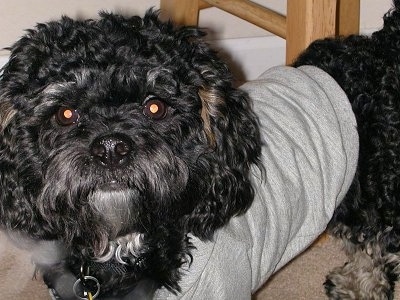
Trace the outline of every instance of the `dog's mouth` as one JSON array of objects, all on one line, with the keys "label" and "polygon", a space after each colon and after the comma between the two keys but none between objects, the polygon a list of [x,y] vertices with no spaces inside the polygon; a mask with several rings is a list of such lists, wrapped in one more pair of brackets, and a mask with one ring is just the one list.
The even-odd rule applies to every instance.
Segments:
[{"label": "dog's mouth", "polygon": [[117,191],[122,191],[128,189],[127,185],[119,182],[116,180],[111,180],[108,182],[103,183],[97,186],[100,191],[108,192]]}]

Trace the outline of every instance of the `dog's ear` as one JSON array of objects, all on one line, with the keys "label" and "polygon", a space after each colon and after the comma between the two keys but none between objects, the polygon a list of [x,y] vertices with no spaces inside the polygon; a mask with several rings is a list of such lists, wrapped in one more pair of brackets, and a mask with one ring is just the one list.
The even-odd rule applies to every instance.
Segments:
[{"label": "dog's ear", "polygon": [[261,149],[261,144],[257,119],[252,110],[251,105],[246,95],[239,90],[232,87],[209,86],[200,89],[199,94],[202,104],[201,114],[203,121],[204,133],[207,138],[210,151],[200,158],[202,166],[206,166],[205,174],[199,180],[202,184],[201,198],[187,222],[188,230],[201,238],[210,238],[215,230],[228,222],[231,217],[242,213],[251,205],[254,195],[250,179],[250,169],[253,164],[258,165]]},{"label": "dog's ear", "polygon": [[[9,126],[15,116],[16,112],[6,97],[3,94],[0,100],[0,228],[4,227],[8,227],[6,223],[9,223],[8,217],[11,212],[9,207],[13,205],[12,197],[12,193],[16,188],[16,183],[14,174],[15,172],[15,166],[13,165],[11,145],[11,136],[8,129]],[[15,209],[14,216],[18,215],[18,211]]]},{"label": "dog's ear", "polygon": [[15,127],[17,111],[4,94],[0,99],[0,187],[0,229],[12,230],[17,229],[23,231],[29,228],[32,232],[40,230],[38,225],[32,226],[34,224],[32,207],[28,200],[24,195],[21,187],[18,182],[17,168],[16,161],[20,161],[24,158],[17,155],[18,147],[15,143],[15,135],[16,137]]},{"label": "dog's ear", "polygon": [[196,28],[187,28],[183,27],[177,31],[176,36],[185,41],[178,44],[185,46],[182,58],[187,60],[188,64],[198,73],[198,78],[191,81],[197,86],[198,99],[201,105],[201,118],[203,123],[201,137],[205,142],[207,150],[199,157],[194,170],[190,171],[191,177],[185,197],[192,208],[185,221],[186,230],[201,238],[211,238],[215,230],[224,225],[234,216],[244,212],[251,205],[254,195],[250,175],[252,165],[259,165],[259,160],[261,153],[261,143],[258,120],[252,109],[251,102],[244,92],[234,87],[232,75],[228,67],[208,45],[202,39],[203,34]]}]

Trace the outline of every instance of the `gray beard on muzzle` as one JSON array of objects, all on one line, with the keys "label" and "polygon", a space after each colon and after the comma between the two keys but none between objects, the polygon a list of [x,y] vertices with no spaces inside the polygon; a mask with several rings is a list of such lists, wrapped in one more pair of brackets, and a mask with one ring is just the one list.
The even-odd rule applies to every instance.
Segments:
[{"label": "gray beard on muzzle", "polygon": [[110,231],[110,234],[116,237],[118,233],[128,228],[129,224],[133,223],[132,222],[133,214],[133,207],[132,203],[135,196],[135,192],[129,189],[103,190],[100,189],[93,192],[89,197],[89,202],[93,207],[104,219],[108,223]]}]

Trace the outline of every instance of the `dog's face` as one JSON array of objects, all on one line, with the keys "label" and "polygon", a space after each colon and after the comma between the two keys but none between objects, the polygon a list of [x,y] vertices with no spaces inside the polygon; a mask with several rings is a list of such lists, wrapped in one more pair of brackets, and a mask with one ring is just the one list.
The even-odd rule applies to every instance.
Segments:
[{"label": "dog's face", "polygon": [[208,237],[234,215],[244,211],[252,201],[252,191],[248,177],[250,165],[258,160],[260,146],[256,121],[243,94],[232,87],[228,70],[199,38],[201,34],[198,30],[189,28],[174,29],[171,24],[159,23],[156,15],[149,13],[143,19],[136,17],[128,19],[112,15],[102,15],[101,20],[75,21],[65,18],[58,22],[39,25],[12,47],[10,61],[4,68],[0,83],[1,142],[0,147],[0,222],[4,228],[21,231],[39,239],[58,239],[72,249],[89,249],[94,256],[104,255],[110,241],[133,233],[141,240],[150,239],[163,228],[173,228],[185,234],[190,232],[202,238]]}]

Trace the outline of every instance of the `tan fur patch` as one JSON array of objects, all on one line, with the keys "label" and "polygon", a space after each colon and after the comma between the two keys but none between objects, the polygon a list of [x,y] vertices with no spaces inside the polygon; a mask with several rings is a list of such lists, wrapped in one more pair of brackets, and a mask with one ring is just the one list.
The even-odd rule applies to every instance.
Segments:
[{"label": "tan fur patch", "polygon": [[5,101],[0,103],[0,132],[2,132],[8,125],[16,113],[12,106],[8,101]]},{"label": "tan fur patch", "polygon": [[204,130],[210,147],[213,148],[216,146],[216,141],[214,133],[211,126],[211,121],[212,117],[217,117],[217,111],[216,107],[225,101],[214,91],[211,89],[201,88],[198,93],[200,98],[202,102],[201,116],[203,121],[204,126]]}]

